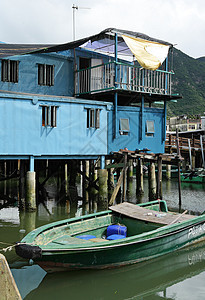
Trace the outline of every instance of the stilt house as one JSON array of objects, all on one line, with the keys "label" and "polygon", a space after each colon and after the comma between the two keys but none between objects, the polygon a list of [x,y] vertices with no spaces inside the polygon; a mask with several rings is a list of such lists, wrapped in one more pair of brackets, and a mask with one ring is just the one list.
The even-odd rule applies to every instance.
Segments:
[{"label": "stilt house", "polygon": [[[133,150],[146,148],[155,153],[164,153],[164,147],[166,131],[166,102],[180,97],[172,93],[172,85],[173,67],[170,60],[173,44],[158,40],[137,32],[109,28],[95,35],[64,44],[56,45],[30,45],[0,44],[0,113],[1,125],[0,136],[1,140],[0,149],[0,159],[30,159],[30,171],[34,171],[34,160],[43,159],[95,159],[100,156],[103,168],[104,157],[114,151],[126,148]],[[155,107],[158,102],[162,104],[161,108]]]}]

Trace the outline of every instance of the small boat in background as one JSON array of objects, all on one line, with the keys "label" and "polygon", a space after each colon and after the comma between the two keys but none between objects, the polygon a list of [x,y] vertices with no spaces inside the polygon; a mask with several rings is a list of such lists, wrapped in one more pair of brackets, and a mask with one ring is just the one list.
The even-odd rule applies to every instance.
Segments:
[{"label": "small boat in background", "polygon": [[158,200],[137,205],[126,202],[113,206],[111,206],[109,210],[75,218],[63,220],[45,225],[30,232],[15,247],[16,253],[20,256],[27,259],[32,259],[45,270],[49,272],[59,271],[71,269],[108,268],[131,264],[154,258],[184,247],[205,237],[205,215],[195,216],[186,214],[186,211],[181,214],[172,213],[167,210],[166,202],[162,200]]},{"label": "small boat in background", "polygon": [[202,168],[198,168],[200,169],[191,170],[184,173],[181,173],[181,180],[182,182],[197,183],[205,183],[205,170]]}]

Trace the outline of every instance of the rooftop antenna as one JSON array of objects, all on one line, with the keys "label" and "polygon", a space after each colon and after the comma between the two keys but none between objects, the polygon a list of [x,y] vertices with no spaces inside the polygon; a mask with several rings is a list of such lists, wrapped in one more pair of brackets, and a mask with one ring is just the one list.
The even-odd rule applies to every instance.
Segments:
[{"label": "rooftop antenna", "polygon": [[72,7],[73,11],[73,41],[74,41],[76,37],[75,26],[76,28],[75,23],[75,14],[76,10],[81,9],[91,9],[88,7],[80,7],[75,4],[74,3]]}]

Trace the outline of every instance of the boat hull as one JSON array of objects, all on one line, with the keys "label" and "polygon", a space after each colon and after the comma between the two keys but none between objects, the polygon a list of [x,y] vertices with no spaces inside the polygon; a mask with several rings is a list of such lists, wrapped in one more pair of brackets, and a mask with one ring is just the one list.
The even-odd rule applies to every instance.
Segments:
[{"label": "boat hull", "polygon": [[204,235],[205,233],[205,219],[200,222],[196,222],[182,228],[175,226],[172,231],[168,230],[157,236],[152,236],[144,240],[136,240],[128,239],[126,243],[107,246],[97,246],[94,248],[86,248],[72,251],[68,250],[50,251],[42,251],[42,257],[35,262],[48,272],[61,271],[71,269],[96,269],[111,268],[136,263],[166,254],[189,245],[190,244],[205,239]]}]

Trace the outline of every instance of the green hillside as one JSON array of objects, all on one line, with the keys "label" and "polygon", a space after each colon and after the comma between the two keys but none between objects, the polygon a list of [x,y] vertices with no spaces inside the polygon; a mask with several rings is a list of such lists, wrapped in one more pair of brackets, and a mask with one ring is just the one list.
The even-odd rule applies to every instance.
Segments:
[{"label": "green hillside", "polygon": [[179,93],[184,98],[177,101],[179,102],[175,103],[170,102],[168,105],[168,111],[167,109],[168,116],[179,115],[184,114],[188,115],[199,114],[203,114],[205,111],[205,57],[195,59],[178,50],[174,48],[173,55],[173,66],[175,74],[173,77],[173,93]]}]

